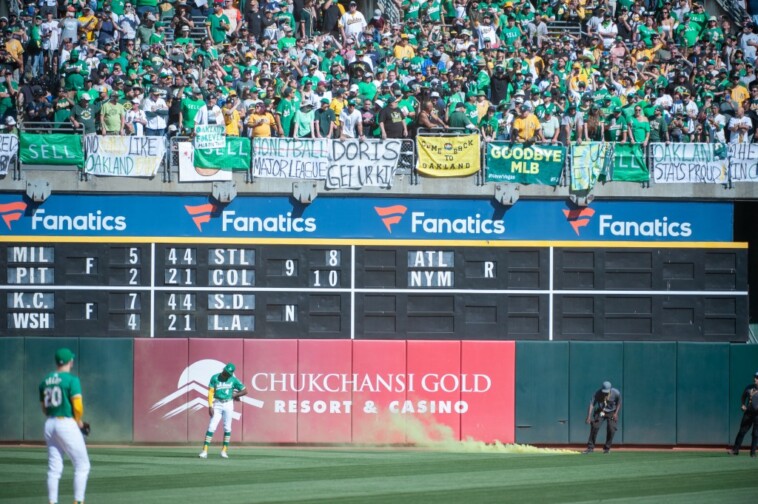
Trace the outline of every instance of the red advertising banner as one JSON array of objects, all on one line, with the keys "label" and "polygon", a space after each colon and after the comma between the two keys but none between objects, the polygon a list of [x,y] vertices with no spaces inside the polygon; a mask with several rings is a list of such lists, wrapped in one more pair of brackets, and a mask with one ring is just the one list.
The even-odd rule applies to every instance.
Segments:
[{"label": "red advertising banner", "polygon": [[187,363],[189,344],[187,339],[146,339],[134,338],[134,429],[133,438],[135,442],[186,442],[188,438],[188,425],[189,393],[196,394],[196,389],[202,385],[190,381]]},{"label": "red advertising banner", "polygon": [[461,414],[467,412],[467,406],[461,399],[460,381],[461,357],[461,341],[407,341],[407,378],[409,383],[406,402],[397,406],[397,412],[406,416],[406,438],[409,443],[421,444],[431,442],[460,440],[460,422]]},{"label": "red advertising banner", "polygon": [[[350,443],[352,438],[351,431],[352,393],[351,385],[344,381],[352,378],[352,340],[300,340],[298,360],[298,399],[294,413],[297,413],[298,431],[298,443]],[[288,414],[294,412],[288,408]]]},{"label": "red advertising banner", "polygon": [[[215,374],[220,373],[228,362],[234,363],[236,368],[235,375],[247,387],[244,374],[243,349],[243,339],[194,338],[189,340],[188,368],[190,380],[198,386],[189,393],[189,401],[192,405],[188,413],[188,433],[189,441],[197,440],[198,445],[202,446],[209,421],[207,394],[211,377]],[[232,442],[242,441],[242,402],[235,402],[232,426]],[[213,442],[220,444],[223,440],[223,422],[221,422],[215,432]]]},{"label": "red advertising banner", "polygon": [[243,408],[243,441],[261,443],[297,443],[297,413],[287,413],[293,403],[297,404],[297,394],[296,390],[286,378],[298,375],[298,340],[244,340],[245,376],[249,378],[246,384],[249,390],[248,396],[241,398],[245,401]]},{"label": "red advertising banner", "polygon": [[[236,375],[250,391],[235,406],[232,440],[261,443],[344,443],[379,444],[451,442],[465,440],[513,442],[515,438],[515,342],[439,341],[165,339],[135,339],[134,371],[134,441],[139,442],[201,442],[208,423],[207,389],[211,376],[221,371],[226,362],[235,362]],[[218,428],[214,442],[220,442],[223,430]]]},{"label": "red advertising banner", "polygon": [[353,431],[352,442],[364,444],[401,444],[406,442],[405,433],[406,423],[404,415],[389,412],[391,408],[406,401],[406,341],[386,341],[358,340],[353,342],[353,392],[352,396],[353,412],[352,417]]},{"label": "red advertising banner", "polygon": [[468,410],[461,417],[461,440],[473,439],[477,441],[511,443],[515,442],[515,342],[463,341],[461,352],[461,399],[467,404]]}]

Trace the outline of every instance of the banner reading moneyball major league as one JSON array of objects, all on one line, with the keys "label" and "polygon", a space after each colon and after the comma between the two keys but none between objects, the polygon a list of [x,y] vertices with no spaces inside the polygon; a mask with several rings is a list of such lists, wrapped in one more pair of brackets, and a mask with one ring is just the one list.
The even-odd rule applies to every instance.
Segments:
[{"label": "banner reading moneyball major league", "polygon": [[434,177],[458,177],[471,175],[480,170],[480,140],[478,134],[451,136],[417,136],[417,151],[418,155],[417,172]]},{"label": "banner reading moneyball major league", "polygon": [[499,182],[523,184],[535,184],[555,186],[559,183],[565,157],[566,148],[561,145],[527,145],[492,142],[487,144],[487,153],[485,162],[487,182]]},{"label": "banner reading moneyball major league", "polygon": [[21,132],[20,137],[20,155],[21,163],[35,165],[73,165],[80,168],[84,166],[84,154],[81,135],[67,134],[37,134]]}]

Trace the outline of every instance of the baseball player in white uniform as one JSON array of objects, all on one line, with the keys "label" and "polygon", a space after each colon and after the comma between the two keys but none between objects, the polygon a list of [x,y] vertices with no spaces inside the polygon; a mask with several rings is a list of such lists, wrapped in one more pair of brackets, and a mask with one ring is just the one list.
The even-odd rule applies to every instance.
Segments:
[{"label": "baseball player in white uniform", "polygon": [[210,420],[203,448],[199,455],[203,459],[207,458],[208,450],[212,437],[222,418],[224,423],[224,437],[221,458],[228,458],[228,449],[232,427],[233,401],[237,401],[248,392],[243,383],[234,376],[235,367],[234,363],[228,363],[221,373],[213,375],[209,384],[208,399]]},{"label": "baseball player in white uniform", "polygon": [[74,354],[68,348],[60,348],[55,354],[57,370],[47,375],[39,385],[39,395],[43,412],[47,417],[44,434],[48,450],[48,465],[47,482],[49,503],[54,504],[58,502],[59,481],[63,471],[63,455],[67,455],[72,461],[74,468],[74,492],[75,504],[84,503],[85,493],[90,466],[88,455],[83,436],[89,429],[89,425],[82,421],[83,411],[82,393],[79,378],[69,373],[73,365]]}]

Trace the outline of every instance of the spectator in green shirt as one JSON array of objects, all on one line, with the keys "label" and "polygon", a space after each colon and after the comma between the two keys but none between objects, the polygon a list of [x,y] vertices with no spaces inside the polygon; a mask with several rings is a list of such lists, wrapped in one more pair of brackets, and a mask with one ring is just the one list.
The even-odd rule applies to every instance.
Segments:
[{"label": "spectator in green shirt", "polygon": [[124,135],[124,125],[126,112],[124,106],[118,102],[118,94],[112,91],[108,102],[104,103],[101,110],[101,129],[104,135]]},{"label": "spectator in green shirt", "polygon": [[226,41],[227,33],[231,26],[229,18],[223,13],[223,6],[217,3],[214,7],[214,13],[209,17],[207,22],[206,22],[208,37],[212,39],[215,44],[220,44]]},{"label": "spectator in green shirt", "polygon": [[642,144],[644,148],[647,144],[650,136],[650,125],[648,119],[644,116],[641,104],[634,107],[634,115],[630,122],[630,132],[633,144]]}]

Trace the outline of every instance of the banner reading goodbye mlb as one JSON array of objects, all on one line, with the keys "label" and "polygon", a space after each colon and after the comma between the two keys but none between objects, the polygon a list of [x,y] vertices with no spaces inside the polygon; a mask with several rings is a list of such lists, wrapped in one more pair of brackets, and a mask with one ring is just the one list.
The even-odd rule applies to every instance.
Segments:
[{"label": "banner reading goodbye mlb", "polygon": [[563,145],[531,145],[500,143],[493,142],[487,144],[487,155],[485,160],[486,174],[486,181],[525,184],[557,185],[561,176],[566,149]]},{"label": "banner reading goodbye mlb", "polygon": [[472,175],[480,169],[480,150],[479,135],[471,135],[439,137],[417,136],[417,148],[418,154],[417,171],[423,174],[436,177],[455,177]]}]

